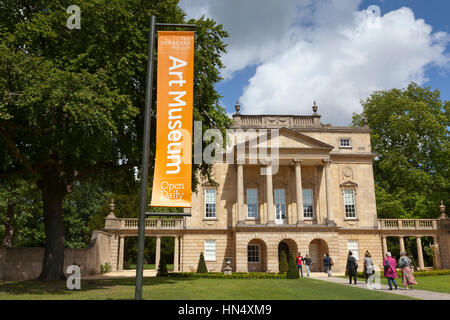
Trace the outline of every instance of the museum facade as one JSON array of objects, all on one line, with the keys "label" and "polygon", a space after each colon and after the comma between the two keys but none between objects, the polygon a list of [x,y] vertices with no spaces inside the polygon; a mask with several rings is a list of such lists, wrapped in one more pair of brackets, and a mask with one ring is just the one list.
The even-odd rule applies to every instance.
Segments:
[{"label": "museum facade", "polygon": [[[326,252],[333,258],[335,272],[344,272],[348,251],[352,250],[361,266],[366,249],[370,252],[375,264],[381,267],[383,254],[388,251],[386,237],[399,237],[400,249],[404,248],[404,237],[416,236],[418,264],[420,268],[424,268],[421,238],[427,236],[433,237],[434,242],[433,249],[436,268],[450,268],[450,223],[444,211],[439,219],[378,219],[377,215],[373,169],[372,163],[375,156],[371,151],[370,131],[365,120],[363,127],[341,127],[322,123],[314,102],[313,115],[241,115],[237,110],[233,117],[233,144],[212,167],[210,180],[201,179],[197,192],[192,194],[191,216],[177,219],[146,219],[146,236],[157,237],[156,262],[159,262],[161,237],[175,237],[174,271],[188,272],[196,270],[202,251],[209,271],[220,272],[229,264],[234,272],[278,272],[280,251],[296,256],[299,251],[304,256],[307,252],[312,260],[312,271],[323,271],[322,258]],[[118,219],[112,214],[106,218],[105,231],[116,235],[112,241],[111,260],[115,269],[123,269],[124,236],[136,236],[137,219]]]}]

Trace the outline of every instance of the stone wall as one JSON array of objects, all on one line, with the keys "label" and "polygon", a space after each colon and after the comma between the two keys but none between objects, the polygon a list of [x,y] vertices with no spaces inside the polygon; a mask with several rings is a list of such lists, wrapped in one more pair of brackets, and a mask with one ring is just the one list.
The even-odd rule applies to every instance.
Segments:
[{"label": "stone wall", "polygon": [[[12,248],[0,247],[0,280],[26,280],[35,279],[41,274],[44,252],[44,248]],[[87,248],[81,249],[65,249],[64,273],[69,265],[77,264],[81,266],[81,275],[92,275],[100,273],[100,265],[110,261],[110,244],[114,235],[101,231],[95,230],[92,235],[90,243]]]}]

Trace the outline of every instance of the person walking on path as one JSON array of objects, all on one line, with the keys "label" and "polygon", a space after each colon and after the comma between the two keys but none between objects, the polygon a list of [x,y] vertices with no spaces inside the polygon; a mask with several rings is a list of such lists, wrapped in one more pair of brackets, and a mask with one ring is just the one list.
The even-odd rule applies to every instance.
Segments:
[{"label": "person walking on path", "polygon": [[365,279],[365,283],[369,283],[371,285],[373,280],[374,272],[374,268],[372,259],[369,251],[366,251],[364,261],[364,269]]},{"label": "person walking on path", "polygon": [[389,290],[393,290],[391,282],[394,284],[396,290],[397,289],[397,285],[395,281],[395,278],[399,278],[396,272],[396,268],[397,264],[395,260],[392,257],[390,252],[386,252],[386,257],[383,261],[384,272],[384,276],[388,279]]},{"label": "person walking on path", "polygon": [[303,263],[303,257],[302,257],[300,252],[299,252],[297,257],[296,258],[297,265],[300,272],[301,277],[303,277],[302,265]]},{"label": "person walking on path", "polygon": [[324,270],[325,273],[328,273],[328,277],[331,277],[331,273],[332,265],[334,264],[331,258],[327,252],[324,256],[323,260]]},{"label": "person walking on path", "polygon": [[346,268],[347,271],[349,276],[349,284],[351,284],[352,278],[353,277],[355,286],[357,283],[357,271],[358,265],[355,257],[353,256],[352,251],[349,251],[348,256]]},{"label": "person walking on path", "polygon": [[303,258],[303,260],[307,274],[307,277],[310,277],[310,273],[311,261],[312,263],[310,256],[309,258],[309,254],[306,254],[305,258]]},{"label": "person walking on path", "polygon": [[402,272],[402,282],[405,287],[406,290],[411,289],[412,289],[412,286],[417,284],[414,278],[413,273],[413,269],[411,264],[411,260],[410,258],[406,256],[406,251],[401,251],[400,253],[399,266],[401,268]]}]

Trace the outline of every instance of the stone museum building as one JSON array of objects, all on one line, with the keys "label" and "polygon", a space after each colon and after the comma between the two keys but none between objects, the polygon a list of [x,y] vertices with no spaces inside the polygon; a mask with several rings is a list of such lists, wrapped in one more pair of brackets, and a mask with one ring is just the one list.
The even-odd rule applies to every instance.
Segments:
[{"label": "stone museum building", "polygon": [[[196,193],[192,194],[191,216],[177,219],[146,219],[146,235],[157,237],[156,265],[160,256],[161,237],[175,237],[174,271],[190,272],[196,269],[202,251],[209,271],[221,272],[229,264],[234,272],[279,272],[279,252],[309,254],[312,260],[312,271],[323,271],[322,258],[326,252],[333,258],[335,272],[344,272],[349,249],[362,265],[365,251],[369,250],[375,263],[381,266],[383,253],[388,251],[386,237],[396,237],[404,249],[404,237],[416,237],[419,268],[424,269],[422,237],[433,236],[434,267],[439,268],[450,268],[450,223],[441,205],[442,216],[438,219],[378,219],[377,215],[372,162],[375,156],[371,151],[370,130],[366,124],[362,127],[342,127],[322,123],[315,102],[312,115],[240,115],[238,104],[233,116],[235,136],[239,130],[247,135],[226,152],[228,161],[216,161],[212,166],[212,181],[201,180]],[[124,236],[137,236],[137,219],[116,219],[113,213],[106,220],[105,231],[113,233],[111,259],[115,269],[123,269]],[[277,137],[278,153],[273,155],[266,149]],[[267,141],[264,147],[261,141]]]},{"label": "stone museum building", "polygon": [[[209,271],[222,273],[229,263],[233,272],[278,272],[280,251],[295,255],[308,253],[312,260],[312,272],[322,271],[322,257],[328,252],[334,262],[333,272],[344,272],[348,251],[352,250],[361,267],[365,251],[369,250],[376,265],[381,269],[383,254],[388,250],[386,238],[394,237],[403,251],[406,237],[414,237],[417,245],[417,264],[420,269],[424,269],[422,238],[432,236],[433,267],[450,269],[450,222],[443,204],[439,207],[441,214],[438,219],[378,219],[377,214],[372,163],[375,156],[371,151],[370,130],[365,123],[363,127],[341,127],[323,123],[314,102],[312,115],[241,115],[237,104],[231,135],[231,143],[212,165],[211,180],[201,180],[192,198],[191,216],[172,218],[146,218],[145,236],[156,237],[156,267],[160,262],[162,237],[174,238],[174,272],[195,272],[202,251]],[[138,236],[138,218],[116,218],[112,202],[103,230],[94,230],[90,245],[85,249],[65,249],[65,271],[68,265],[79,264],[83,275],[98,274],[106,263],[111,263],[113,271],[124,269],[125,238]],[[0,248],[0,279],[17,280],[34,279],[40,274],[44,248]]]}]

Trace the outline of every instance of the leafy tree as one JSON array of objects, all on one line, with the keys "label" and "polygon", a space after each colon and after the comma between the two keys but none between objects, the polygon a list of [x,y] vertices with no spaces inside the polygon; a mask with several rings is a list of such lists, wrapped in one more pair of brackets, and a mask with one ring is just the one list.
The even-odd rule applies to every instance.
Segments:
[{"label": "leafy tree", "polygon": [[204,257],[203,252],[201,252],[199,260],[197,269],[197,273],[206,273],[208,272],[206,264]]},{"label": "leafy tree", "polygon": [[365,116],[372,131],[371,138],[372,151],[377,155],[374,162],[378,216],[384,218],[434,218],[439,215],[438,206],[441,200],[448,201],[450,197],[450,142],[449,138],[450,118],[450,101],[441,101],[439,90],[432,91],[429,87],[423,88],[414,83],[410,83],[407,88],[382,91],[376,91],[372,95],[362,102],[363,114],[353,116],[353,125],[361,125]]},{"label": "leafy tree", "polygon": [[286,276],[287,278],[291,279],[295,279],[299,278],[299,272],[298,267],[296,263],[295,259],[291,253],[289,256],[288,270]]},{"label": "leafy tree", "polygon": [[279,273],[285,273],[287,272],[289,267],[288,265],[287,256],[286,258],[286,253],[283,249],[280,254],[279,269]]},{"label": "leafy tree", "polygon": [[[64,198],[77,187],[76,182],[93,177],[112,184],[119,182],[134,183],[134,166],[140,166],[142,142],[149,26],[149,15],[156,15],[159,22],[184,23],[185,17],[176,0],[153,1],[131,0],[116,1],[102,0],[80,0],[76,3],[81,9],[82,22],[80,30],[66,28],[66,8],[73,3],[68,0],[36,0],[31,3],[27,0],[4,0],[0,9],[0,178],[15,174],[26,175],[39,186],[42,196],[46,241],[41,280],[56,280],[64,277],[63,270],[65,239],[63,212]],[[220,80],[219,69],[223,67],[219,55],[226,50],[222,40],[228,34],[211,19],[189,20],[198,25],[196,32],[194,77],[194,119],[203,121],[205,127],[224,128],[230,121],[218,103],[219,96],[213,86]],[[202,174],[208,174],[208,165],[193,166],[193,189],[196,185],[196,169],[200,167]],[[155,135],[153,135],[150,158],[154,157]],[[73,211],[68,225],[75,225]]]},{"label": "leafy tree", "polygon": [[22,179],[10,179],[1,181],[0,182],[0,239],[2,239],[2,244],[7,247],[28,246],[42,246],[44,243],[44,236],[42,210],[42,200],[40,196],[38,188],[34,185]]}]

